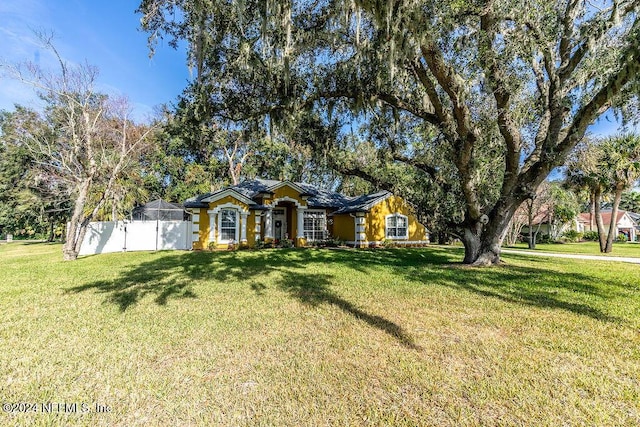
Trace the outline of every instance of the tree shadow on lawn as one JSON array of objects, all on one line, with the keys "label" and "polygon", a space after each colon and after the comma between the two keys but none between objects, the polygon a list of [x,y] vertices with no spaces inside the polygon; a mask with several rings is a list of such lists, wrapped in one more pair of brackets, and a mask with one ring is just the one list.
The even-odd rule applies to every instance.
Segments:
[{"label": "tree shadow on lawn", "polygon": [[374,328],[381,330],[395,339],[404,346],[413,350],[421,350],[422,348],[416,344],[413,338],[405,331],[403,327],[381,316],[368,313],[351,302],[341,297],[328,288],[333,284],[333,276],[325,274],[309,274],[293,271],[289,269],[283,271],[279,286],[284,291],[307,306],[314,307],[324,304],[337,307],[344,312]]},{"label": "tree shadow on lawn", "polygon": [[159,305],[165,305],[170,298],[197,298],[191,287],[191,282],[195,276],[193,269],[193,261],[184,256],[168,255],[154,260],[141,263],[135,267],[120,274],[118,278],[110,280],[98,280],[68,289],[67,293],[76,293],[91,290],[108,295],[106,301],[117,305],[122,312],[136,304],[143,298],[147,296],[155,296],[154,301]]},{"label": "tree shadow on lawn", "polygon": [[[441,281],[441,285],[455,289],[464,290],[481,296],[515,304],[552,309],[558,309],[599,320],[624,324],[627,320],[606,312],[607,302],[628,294],[619,284],[608,281],[600,281],[594,285],[595,279],[591,276],[578,273],[564,273],[541,267],[528,267],[505,265],[488,268],[476,268],[459,265],[446,267],[453,272],[449,280]],[[420,277],[425,280],[438,280],[431,275]]]},{"label": "tree shadow on lawn", "polygon": [[277,286],[306,305],[329,304],[395,337],[404,345],[411,347],[415,345],[407,333],[398,325],[380,316],[365,312],[330,289],[336,279],[334,275],[307,272],[309,267],[322,268],[327,264],[372,275],[379,271],[403,278],[420,286],[442,286],[465,290],[486,298],[498,299],[509,303],[563,310],[597,319],[617,322],[621,320],[598,308],[594,302],[619,297],[621,293],[616,283],[601,281],[595,286],[593,277],[577,273],[558,272],[548,268],[541,262],[539,267],[524,267],[508,265],[489,268],[473,268],[460,265],[461,251],[435,248],[423,249],[357,250],[269,250],[257,251],[166,253],[153,260],[141,263],[112,280],[99,280],[69,289],[69,293],[93,290],[109,295],[106,299],[124,311],[146,296],[154,295],[156,304],[163,305],[171,298],[196,298],[192,286],[194,281],[247,282],[256,295],[262,295],[267,286],[254,280],[274,274]]},{"label": "tree shadow on lawn", "polygon": [[[322,273],[307,273],[303,270],[312,264],[324,264],[328,262],[341,263],[363,269],[360,256],[347,260],[342,255],[328,251],[277,250],[277,251],[243,252],[197,252],[166,255],[154,260],[141,263],[112,280],[99,280],[69,289],[68,292],[77,293],[92,290],[109,295],[106,301],[116,304],[123,312],[148,295],[155,295],[155,302],[163,306],[169,298],[197,298],[191,287],[193,282],[199,280],[223,282],[246,281],[276,273],[270,280],[277,287],[307,306],[314,307],[324,304],[334,306],[357,319],[386,333],[408,348],[416,350],[420,349],[403,327],[381,316],[369,313],[329,289],[334,283],[334,275]],[[252,281],[250,287],[258,296],[263,295],[268,286],[259,282]]]}]

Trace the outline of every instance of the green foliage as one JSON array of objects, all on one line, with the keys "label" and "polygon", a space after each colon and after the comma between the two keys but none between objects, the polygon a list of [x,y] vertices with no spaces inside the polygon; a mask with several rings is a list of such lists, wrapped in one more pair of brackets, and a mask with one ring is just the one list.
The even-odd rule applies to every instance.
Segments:
[{"label": "green foliage", "polygon": [[583,234],[582,239],[586,241],[593,241],[595,242],[599,240],[599,236],[597,231],[585,231]]},{"label": "green foliage", "polygon": [[292,248],[294,247],[294,243],[292,239],[282,239],[281,241],[280,239],[278,246],[282,248]]},{"label": "green foliage", "polygon": [[63,184],[57,181],[47,179],[37,166],[36,161],[41,160],[36,153],[29,150],[25,140],[25,130],[29,129],[39,133],[44,125],[41,119],[35,112],[18,106],[14,112],[0,111],[0,235],[13,234],[15,239],[53,239],[61,237],[58,224],[64,224],[68,218],[69,208],[68,194]]},{"label": "green foliage", "polygon": [[584,234],[575,230],[567,230],[563,235],[563,236],[567,241],[572,242],[578,242],[582,240],[584,235]]},{"label": "green foliage", "polygon": [[549,234],[539,234],[536,238],[536,243],[546,244],[555,242],[555,238],[554,240]]},{"label": "green foliage", "polygon": [[628,240],[628,238],[626,234],[620,233],[616,238],[616,242],[627,242]]},{"label": "green foliage", "polygon": [[398,246],[396,242],[394,240],[388,239],[384,239],[382,243],[382,246],[385,248],[394,248]]},{"label": "green foliage", "polygon": [[254,249],[260,250],[265,248],[270,247],[270,246],[266,244],[263,240],[259,239],[257,239],[254,245]]},{"label": "green foliage", "polygon": [[312,244],[314,247],[323,248],[330,248],[341,247],[345,246],[345,241],[334,237],[329,235],[326,239],[313,241]]},{"label": "green foliage", "polygon": [[[430,227],[457,231],[469,249],[483,240],[483,247],[496,246],[515,210],[555,167],[562,165],[571,149],[582,139],[589,124],[610,106],[624,107],[638,94],[638,16],[635,2],[608,2],[596,9],[587,2],[551,2],[536,0],[523,9],[520,1],[491,2],[481,6],[473,2],[370,2],[243,1],[143,0],[139,7],[143,29],[149,32],[150,47],[166,36],[174,46],[186,41],[189,64],[197,70],[197,77],[185,92],[184,101],[198,123],[221,119],[224,127],[260,130],[265,136],[311,147],[314,160],[323,159],[339,173],[369,181],[375,189],[390,189],[410,200]],[[317,121],[318,127],[305,126],[305,115]],[[333,135],[335,129],[335,138],[316,138],[322,134]]]},{"label": "green foliage", "polygon": [[636,213],[640,213],[640,191],[629,191],[622,194],[620,205],[620,209],[627,211],[630,211]]},{"label": "green foliage", "polygon": [[[587,141],[578,149],[568,167],[567,179],[568,185],[576,189],[585,189],[589,192],[591,201],[597,216],[604,196],[612,196],[612,216],[618,211],[624,192],[633,186],[640,176],[640,135],[632,134],[623,134],[596,141]],[[599,229],[599,235],[607,235],[606,244],[601,248],[603,252],[611,252],[614,236],[611,231],[612,223],[609,230]]]},{"label": "green foliage", "polygon": [[340,247],[345,246],[345,241],[341,239],[330,236],[328,238],[323,241],[325,247]]}]

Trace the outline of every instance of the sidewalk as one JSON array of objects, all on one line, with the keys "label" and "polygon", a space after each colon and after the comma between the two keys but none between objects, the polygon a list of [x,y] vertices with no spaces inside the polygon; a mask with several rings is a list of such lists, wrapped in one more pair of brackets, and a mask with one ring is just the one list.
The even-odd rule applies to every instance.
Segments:
[{"label": "sidewalk", "polygon": [[640,264],[640,258],[608,256],[588,255],[575,254],[555,253],[509,249],[502,249],[501,253],[525,255],[538,256],[562,258],[579,259],[601,261],[607,261],[622,262]]}]

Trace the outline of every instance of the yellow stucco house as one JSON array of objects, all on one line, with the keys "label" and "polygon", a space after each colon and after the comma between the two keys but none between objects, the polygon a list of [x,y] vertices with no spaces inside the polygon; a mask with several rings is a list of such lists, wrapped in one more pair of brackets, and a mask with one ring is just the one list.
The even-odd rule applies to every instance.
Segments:
[{"label": "yellow stucco house", "polygon": [[291,239],[298,247],[331,237],[345,241],[349,245],[360,247],[381,244],[387,239],[400,244],[425,244],[429,242],[428,230],[418,222],[407,203],[401,198],[386,191],[355,197],[351,197],[318,188],[308,184],[283,181],[257,179],[245,181],[239,185],[227,187],[215,192],[201,195],[188,199],[183,206],[192,214],[193,249],[225,248],[232,244],[252,246],[259,240],[267,243],[276,240]]}]

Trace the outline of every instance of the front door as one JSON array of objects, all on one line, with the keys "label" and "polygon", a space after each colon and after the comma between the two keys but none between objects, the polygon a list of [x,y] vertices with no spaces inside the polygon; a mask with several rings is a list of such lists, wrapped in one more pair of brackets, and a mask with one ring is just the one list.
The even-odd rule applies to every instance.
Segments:
[{"label": "front door", "polygon": [[286,234],[287,227],[286,218],[286,208],[278,208],[273,210],[273,225],[274,231],[273,235],[275,239],[280,241],[288,237]]}]

